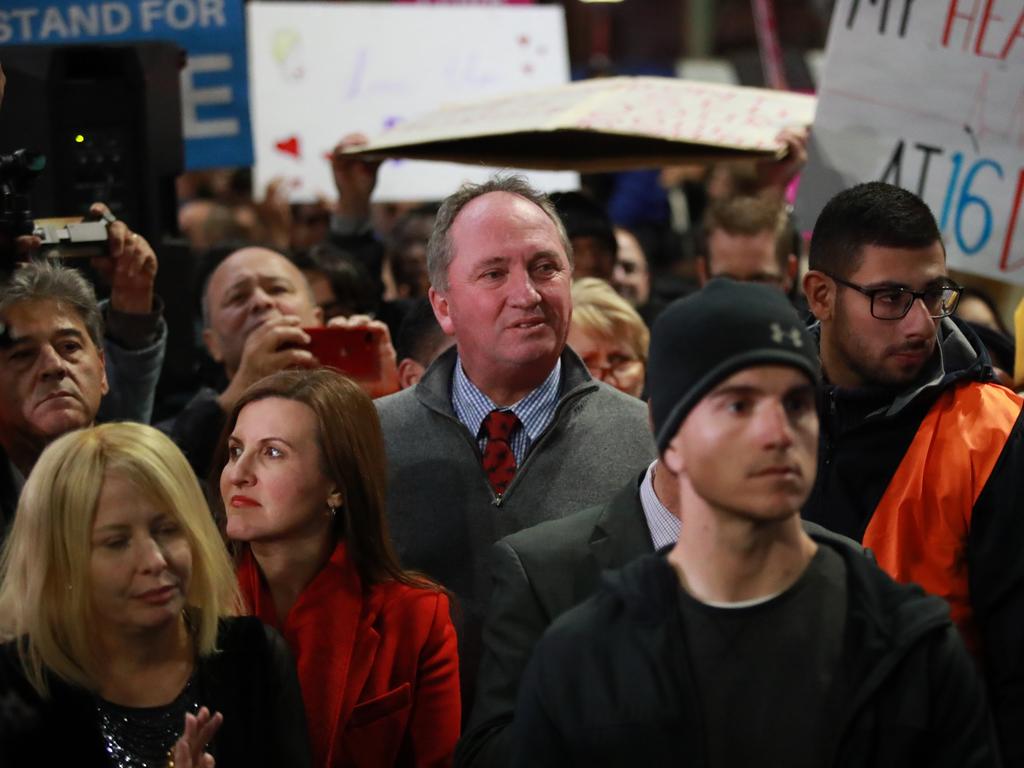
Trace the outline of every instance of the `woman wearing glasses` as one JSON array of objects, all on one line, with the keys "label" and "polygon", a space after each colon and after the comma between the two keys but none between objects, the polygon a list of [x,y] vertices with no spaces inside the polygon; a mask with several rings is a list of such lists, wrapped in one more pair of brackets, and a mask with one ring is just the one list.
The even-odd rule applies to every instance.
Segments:
[{"label": "woman wearing glasses", "polygon": [[596,278],[584,278],[574,283],[572,289],[573,312],[567,344],[581,357],[593,377],[637,398],[641,397],[644,389],[649,332],[643,320],[636,310],[604,281]]}]

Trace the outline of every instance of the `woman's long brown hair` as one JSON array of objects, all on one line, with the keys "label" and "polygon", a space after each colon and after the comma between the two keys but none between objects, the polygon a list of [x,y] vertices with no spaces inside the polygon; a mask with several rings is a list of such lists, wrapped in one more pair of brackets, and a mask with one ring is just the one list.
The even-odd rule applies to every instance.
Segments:
[{"label": "woman's long brown hair", "polygon": [[[334,534],[346,541],[349,555],[365,587],[390,580],[411,586],[445,591],[425,577],[402,568],[390,540],[386,515],[387,460],[379,417],[370,397],[355,382],[333,369],[320,368],[311,370],[288,370],[273,374],[253,384],[238,400],[228,417],[217,450],[210,479],[211,495],[217,497],[221,473],[227,461],[227,444],[242,409],[252,402],[269,398],[281,398],[305,404],[314,412],[319,426],[317,437],[323,473],[342,490],[344,505],[334,517]],[[216,506],[219,514],[224,515],[221,501]]]}]

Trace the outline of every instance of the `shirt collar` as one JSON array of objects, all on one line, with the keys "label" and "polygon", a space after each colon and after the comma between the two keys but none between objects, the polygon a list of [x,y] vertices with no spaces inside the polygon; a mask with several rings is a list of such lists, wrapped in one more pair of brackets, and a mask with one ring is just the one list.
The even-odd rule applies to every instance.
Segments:
[{"label": "shirt collar", "polygon": [[649,465],[640,486],[639,492],[641,506],[643,510],[655,551],[661,550],[665,546],[673,544],[677,541],[681,524],[679,519],[668,510],[657,496],[653,487],[653,480],[657,459]]},{"label": "shirt collar", "polygon": [[459,420],[464,423],[474,436],[478,435],[484,418],[494,409],[512,411],[519,419],[531,442],[537,439],[551,420],[558,403],[562,363],[560,358],[543,382],[519,401],[511,406],[499,407],[468,378],[462,366],[461,359],[457,357],[452,382],[452,406]]}]

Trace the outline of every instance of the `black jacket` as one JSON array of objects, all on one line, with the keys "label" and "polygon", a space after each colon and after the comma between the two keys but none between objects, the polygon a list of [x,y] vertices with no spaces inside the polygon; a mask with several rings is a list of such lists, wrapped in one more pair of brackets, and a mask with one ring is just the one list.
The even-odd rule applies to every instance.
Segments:
[{"label": "black jacket", "polygon": [[[670,765],[705,766],[702,719],[686,652],[675,572],[661,555],[649,555],[608,576],[600,592],[556,621],[541,640],[524,676],[514,723],[515,766],[595,766]],[[851,687],[832,764],[836,766],[963,768],[1000,765],[981,683],[941,600],[923,595],[917,587],[896,584],[853,548],[816,537],[819,545],[830,546],[843,556],[847,571],[848,609],[841,670]]]},{"label": "black jacket", "polygon": [[[492,562],[493,590],[482,635],[483,648],[471,721],[457,748],[455,760],[457,768],[496,768],[509,765],[513,750],[513,719],[521,678],[535,646],[551,622],[598,591],[603,572],[619,568],[654,549],[638,492],[644,473],[624,487],[607,504],[595,506],[565,518],[544,523],[505,537],[494,546]],[[837,536],[805,520],[804,527],[810,535],[839,540]],[[857,551],[864,552],[854,541],[842,539],[843,543]]]},{"label": "black jacket", "polygon": [[[875,510],[926,414],[943,391],[967,381],[993,381],[989,357],[973,332],[961,324],[945,319],[938,330],[941,355],[937,355],[920,383],[903,392],[825,387],[817,483],[802,513],[804,517],[860,542]],[[982,665],[1006,764],[1024,765],[1024,555],[1024,414],[1018,416],[998,461],[972,511],[966,554],[973,616],[981,638],[983,651]]]},{"label": "black jacket", "polygon": [[[252,617],[223,620],[216,653],[199,661],[197,682],[201,705],[224,714],[224,723],[209,747],[219,767],[274,768],[311,766],[302,700],[292,659],[282,637]],[[0,646],[0,766],[74,766],[84,768],[107,768],[110,763],[104,747],[93,694],[53,677],[50,697],[43,700],[27,681],[13,642]]]}]

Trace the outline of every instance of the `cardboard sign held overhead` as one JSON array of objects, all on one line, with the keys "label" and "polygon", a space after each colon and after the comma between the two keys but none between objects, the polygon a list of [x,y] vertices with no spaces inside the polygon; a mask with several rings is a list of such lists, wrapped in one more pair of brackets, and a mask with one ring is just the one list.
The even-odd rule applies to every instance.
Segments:
[{"label": "cardboard sign held overhead", "polygon": [[840,190],[859,182],[880,180],[899,185],[921,196],[935,215],[944,238],[949,267],[1024,285],[1024,36],[1024,0],[976,2],[941,0],[926,3],[903,0],[881,3],[838,0],[833,13],[817,115],[811,137],[808,169],[803,173],[796,212],[803,226],[811,227],[826,202]]},{"label": "cardboard sign held overhead", "polygon": [[[254,182],[258,195],[272,178],[285,177],[294,199],[335,198],[328,155],[341,137],[353,131],[371,135],[437,108],[440,104],[567,82],[569,69],[563,8],[550,6],[459,6],[396,4],[258,2],[247,5],[255,160]],[[465,181],[483,181],[491,169],[403,161],[385,163],[380,171],[374,198],[380,200],[439,200]],[[529,179],[543,190],[578,188],[576,174],[534,174]]]},{"label": "cardboard sign held overhead", "polygon": [[443,160],[549,170],[611,171],[715,160],[752,159],[775,156],[783,148],[775,138],[782,128],[811,124],[816,100],[811,96],[753,88],[652,77],[619,77],[593,80],[446,107],[398,125],[374,138],[358,155]]}]

